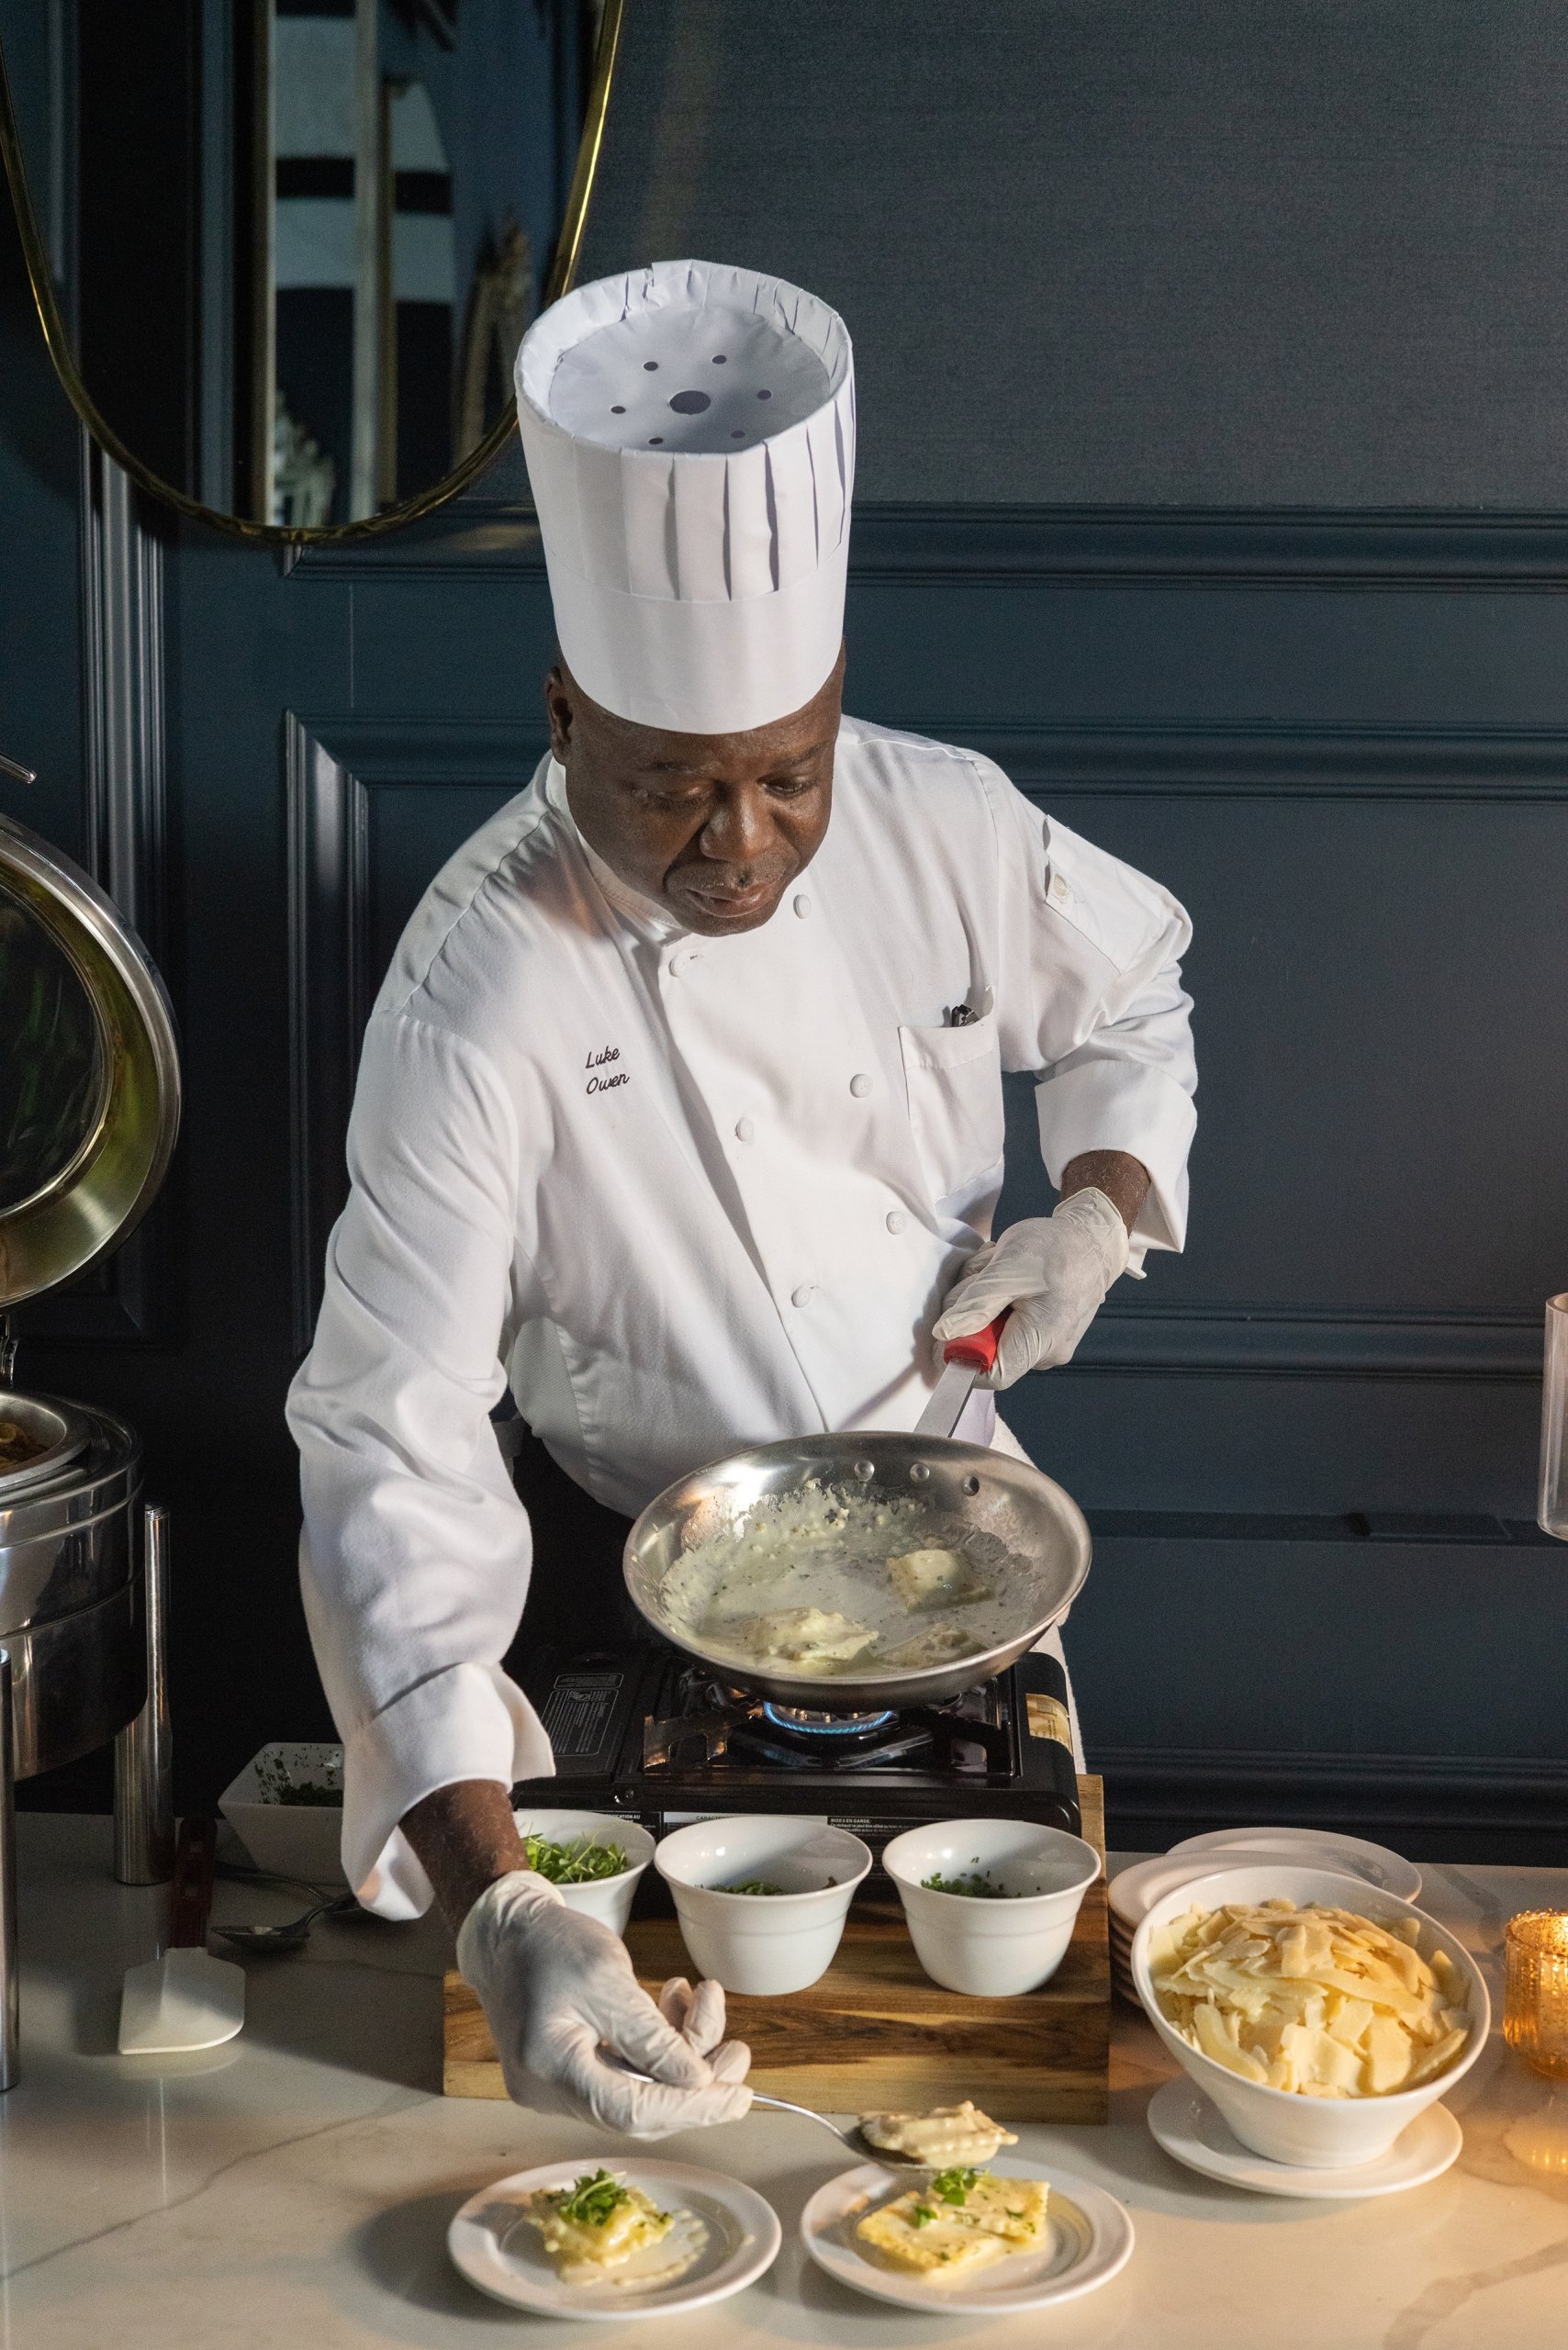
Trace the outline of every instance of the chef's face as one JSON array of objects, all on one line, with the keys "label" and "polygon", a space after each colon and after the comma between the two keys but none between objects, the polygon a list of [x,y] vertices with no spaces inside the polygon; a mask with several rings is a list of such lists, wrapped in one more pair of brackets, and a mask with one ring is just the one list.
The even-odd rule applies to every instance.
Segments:
[{"label": "chef's face", "polygon": [[813,699],[794,713],[763,726],[731,734],[684,734],[635,723],[607,711],[586,696],[562,664],[551,671],[546,688],[553,753],[566,771],[569,806],[582,834],[622,880],[668,909],[689,930],[713,937],[747,931],[764,924],[822,843],[830,817],[834,746],[840,716],[844,655]]}]

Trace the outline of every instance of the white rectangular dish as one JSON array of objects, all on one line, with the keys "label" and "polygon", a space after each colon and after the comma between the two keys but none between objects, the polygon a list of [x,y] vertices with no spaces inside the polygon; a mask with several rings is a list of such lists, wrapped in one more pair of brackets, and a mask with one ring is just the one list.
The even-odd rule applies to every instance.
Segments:
[{"label": "white rectangular dish", "polygon": [[[219,1809],[258,1869],[326,1886],[346,1883],[341,1857],[343,1748],[334,1742],[277,1742],[265,1744],[234,1778],[219,1798]],[[320,1785],[338,1789],[338,1801],[332,1804],[299,1804],[278,1799],[280,1787]]]}]

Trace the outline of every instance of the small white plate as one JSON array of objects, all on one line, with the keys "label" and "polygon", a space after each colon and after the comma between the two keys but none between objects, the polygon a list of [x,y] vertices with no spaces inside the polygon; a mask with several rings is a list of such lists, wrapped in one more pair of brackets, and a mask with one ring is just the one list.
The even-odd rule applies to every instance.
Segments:
[{"label": "small white plate", "polygon": [[1433,2180],[1451,2166],[1463,2145],[1462,2126],[1440,2102],[1428,2107],[1379,2160],[1348,2168],[1326,2169],[1283,2165],[1256,2154],[1240,2143],[1210,2099],[1185,2077],[1167,2082],[1152,2098],[1147,2113],[1150,2132],[1163,2150],[1182,2165],[1209,2177],[1249,2191],[1297,2199],[1347,2200],[1402,2192]]},{"label": "small white plate", "polygon": [[1191,1853],[1239,1852],[1274,1857],[1287,1854],[1296,1865],[1333,1866],[1364,1877],[1366,1881],[1402,1900],[1417,1901],[1422,1885],[1421,1872],[1404,1856],[1366,1839],[1314,1828],[1260,1826],[1221,1830],[1185,1840],[1170,1848],[1168,1860]]},{"label": "small white plate", "polygon": [[881,2267],[867,2258],[855,2243],[854,2226],[871,2206],[908,2189],[911,2174],[868,2163],[839,2175],[813,2194],[801,2215],[801,2231],[806,2251],[818,2266],[839,2282],[872,2298],[930,2313],[957,2313],[995,2317],[1071,2300],[1104,2284],[1126,2264],[1134,2246],[1131,2216],[1116,2199],[1100,2188],[1070,2175],[1003,2157],[986,2166],[1001,2177],[1048,2177],[1047,2242],[1038,2248],[1002,2258],[975,2272],[968,2284],[947,2288]]},{"label": "small white plate", "polygon": [[604,2165],[664,2208],[692,2210],[706,2224],[709,2239],[695,2265],[670,2283],[643,2288],[566,2283],[544,2254],[539,2232],[522,2216],[521,2202],[531,2192],[566,2186],[600,2165],[591,2156],[513,2174],[477,2192],[456,2213],[448,2230],[448,2252],[461,2273],[480,2290],[514,2307],[554,2317],[609,2321],[660,2318],[711,2305],[738,2293],[769,2269],[781,2246],[781,2230],[775,2211],[758,2194],[734,2179],[697,2167],[639,2157]]},{"label": "small white plate", "polygon": [[[1155,1903],[1185,1884],[1211,1873],[1234,1853],[1237,1865],[1262,1865],[1271,1861],[1285,1868],[1315,1865],[1356,1876],[1370,1886],[1406,1900],[1416,1899],[1422,1881],[1414,1866],[1374,1846],[1359,1851],[1359,1840],[1321,1837],[1288,1844],[1263,1842],[1264,1831],[1236,1831],[1244,1841],[1233,1845],[1214,1845],[1204,1840],[1129,1867],[1112,1879],[1108,1888],[1111,1933],[1129,1954],[1133,1932]],[[1282,1838],[1291,1831],[1274,1830],[1271,1834]]]}]

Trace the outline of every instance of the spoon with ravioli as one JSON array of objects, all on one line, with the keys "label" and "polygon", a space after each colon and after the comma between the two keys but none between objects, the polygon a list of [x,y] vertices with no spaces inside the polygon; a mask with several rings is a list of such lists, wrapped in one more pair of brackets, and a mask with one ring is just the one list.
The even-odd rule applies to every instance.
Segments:
[{"label": "spoon with ravioli", "polygon": [[870,2154],[886,2166],[936,2171],[954,2165],[984,2166],[1002,2146],[1018,2143],[1017,2137],[989,2118],[969,2100],[921,2113],[890,2112],[868,2114],[846,2129],[811,2108],[755,2092],[753,2107],[794,2113],[824,2128],[853,2154]]},{"label": "spoon with ravioli", "polygon": [[[862,2158],[868,2154],[889,2167],[930,2171],[956,2165],[984,2166],[1003,2145],[1017,2144],[1017,2138],[978,2109],[970,2099],[921,2112],[887,2112],[866,2114],[846,2129],[811,2107],[753,2091],[752,2109],[787,2112],[812,2122],[831,2133],[847,2150]],[[605,2061],[634,2078],[648,2078],[619,2055],[605,2052]]]}]

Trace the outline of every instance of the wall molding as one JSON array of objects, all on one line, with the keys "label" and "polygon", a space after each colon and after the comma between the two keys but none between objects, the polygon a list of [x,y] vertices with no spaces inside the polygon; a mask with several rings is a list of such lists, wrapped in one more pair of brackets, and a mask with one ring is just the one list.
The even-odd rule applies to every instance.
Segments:
[{"label": "wall molding", "polygon": [[[857,507],[851,546],[851,575],[868,579],[946,586],[1008,584],[1234,586],[1371,591],[1559,593],[1568,590],[1568,514],[1455,510],[899,505],[865,501]],[[393,536],[344,546],[290,548],[283,567],[298,579],[544,574],[537,517],[524,500],[472,496],[458,498]]]},{"label": "wall molding", "polygon": [[326,1239],[347,1192],[343,1151],[364,1026],[381,974],[368,968],[369,884],[368,846],[372,796],[378,788],[407,785],[523,788],[546,745],[542,725],[483,720],[312,720],[286,711],[284,719],[284,763],[286,799],[292,1317],[296,1353],[308,1349],[319,1307]]},{"label": "wall molding", "polygon": [[996,763],[1025,791],[1114,798],[1217,798],[1259,800],[1568,801],[1568,725],[1531,727],[1267,725],[1177,720],[1134,724],[1111,721],[989,719],[945,715],[919,720],[912,730],[977,751]]},{"label": "wall molding", "polygon": [[[80,582],[84,715],[83,860],[159,962],[166,935],[168,833],[163,547],[142,520],[141,501],[129,480],[80,430]],[[164,1337],[170,1326],[171,1261],[164,1200],[158,1203],[128,1241],[70,1288],[29,1301],[18,1315],[27,1336],[49,1341],[148,1344]]]},{"label": "wall molding", "polygon": [[1540,1315],[1504,1315],[1269,1307],[1185,1308],[1107,1303],[1073,1357],[1073,1370],[1263,1376],[1518,1381],[1540,1381],[1543,1335]]},{"label": "wall molding", "polygon": [[1104,1776],[1113,1841],[1125,1849],[1162,1848],[1176,1835],[1244,1824],[1309,1825],[1423,1844],[1448,1859],[1462,1859],[1467,1843],[1476,1847],[1473,1857],[1497,1857],[1499,1839],[1513,1840],[1511,1857],[1559,1861],[1568,1827],[1568,1762],[1554,1759],[1116,1748],[1090,1745],[1089,1764]]}]

